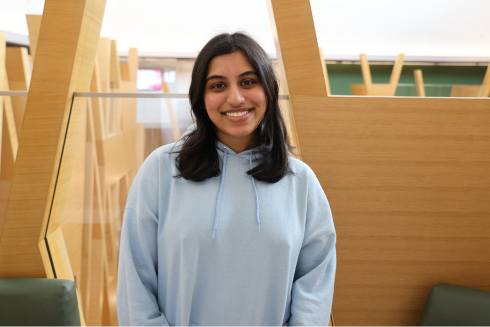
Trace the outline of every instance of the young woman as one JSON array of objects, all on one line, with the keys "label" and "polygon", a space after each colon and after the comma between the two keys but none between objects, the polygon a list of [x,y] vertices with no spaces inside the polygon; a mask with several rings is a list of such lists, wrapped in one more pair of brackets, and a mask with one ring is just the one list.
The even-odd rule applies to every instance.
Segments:
[{"label": "young woman", "polygon": [[176,325],[197,326],[216,325],[328,325],[332,301],[336,262],[335,246],[336,236],[329,205],[317,178],[307,165],[289,156],[288,136],[278,104],[278,83],[271,63],[263,49],[251,38],[241,33],[218,35],[209,41],[201,51],[194,66],[189,94],[195,121],[179,142],[161,147],[153,152],[142,165],[131,187],[125,211],[120,250],[117,301],[119,324],[124,325]]}]

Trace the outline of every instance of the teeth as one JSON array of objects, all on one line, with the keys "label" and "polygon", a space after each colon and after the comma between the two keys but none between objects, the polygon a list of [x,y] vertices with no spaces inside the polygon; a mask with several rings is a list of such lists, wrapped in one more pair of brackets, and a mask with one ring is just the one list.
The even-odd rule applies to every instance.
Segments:
[{"label": "teeth", "polygon": [[244,115],[248,113],[249,111],[248,109],[247,111],[239,112],[230,112],[226,113],[226,115],[234,117],[239,117]]}]

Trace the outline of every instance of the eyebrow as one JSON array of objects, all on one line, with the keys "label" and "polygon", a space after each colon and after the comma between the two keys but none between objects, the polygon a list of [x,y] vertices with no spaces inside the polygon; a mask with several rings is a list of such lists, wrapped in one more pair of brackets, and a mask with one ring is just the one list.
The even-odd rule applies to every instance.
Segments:
[{"label": "eyebrow", "polygon": [[[206,80],[206,84],[209,80],[216,79],[225,79],[227,78],[221,75],[211,75],[213,76],[209,76]],[[254,75],[258,76],[256,72],[254,71],[247,71],[245,72],[240,74],[238,77],[242,77],[248,75]]]}]

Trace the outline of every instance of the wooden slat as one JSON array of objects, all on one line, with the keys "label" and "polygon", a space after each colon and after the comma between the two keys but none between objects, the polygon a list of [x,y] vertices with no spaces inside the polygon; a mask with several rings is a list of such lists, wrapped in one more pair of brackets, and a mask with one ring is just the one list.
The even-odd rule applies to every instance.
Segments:
[{"label": "wooden slat", "polygon": [[42,15],[26,15],[27,24],[29,36],[30,48],[30,52],[33,63],[34,61],[37,49],[38,42],[40,31],[42,19]]},{"label": "wooden slat", "polygon": [[482,85],[482,87],[478,96],[481,97],[489,97],[490,95],[490,62],[489,64],[486,71]]},{"label": "wooden slat", "polygon": [[[10,90],[28,91],[31,77],[27,49],[22,47],[8,47],[6,53],[6,66]],[[16,127],[17,134],[17,138],[20,139],[21,130],[24,117],[25,108],[27,97],[11,97],[12,104]]]},{"label": "wooden slat", "polygon": [[404,54],[399,54],[394,64],[389,83],[391,85],[397,85],[399,81],[403,67],[404,58]]},{"label": "wooden slat", "polygon": [[[44,238],[55,187],[62,195],[65,176],[60,175],[57,184],[58,170],[70,112],[73,91],[88,91],[93,68],[105,5],[105,1],[85,0],[70,1],[48,0],[45,5],[36,53],[36,61],[30,87],[14,175],[2,234],[0,240],[0,277],[47,277],[37,243]],[[63,157],[64,164],[69,165],[74,156],[65,153]],[[71,121],[70,127],[78,122]],[[79,109],[74,106],[75,114]],[[58,211],[62,208],[52,208]]]},{"label": "wooden slat", "polygon": [[331,91],[330,86],[328,74],[326,63],[324,59],[323,53],[321,47],[319,47],[319,51],[322,64],[322,68],[326,86],[327,94],[327,95],[331,95]]},{"label": "wooden slat", "polygon": [[362,53],[360,55],[361,70],[365,86],[366,86],[367,89],[372,83],[372,79],[369,64],[366,54]]},{"label": "wooden slat", "polygon": [[[166,99],[166,102],[169,116],[171,124],[173,136],[174,136],[174,140],[175,142],[179,141],[181,136],[173,105],[172,99]],[[170,93],[168,85],[168,83],[162,81],[162,85],[163,93]]]},{"label": "wooden slat", "polygon": [[417,69],[415,70],[414,71],[414,75],[417,92],[418,96],[420,97],[424,97],[426,96],[425,92],[425,88],[424,86],[422,70],[421,69]]}]

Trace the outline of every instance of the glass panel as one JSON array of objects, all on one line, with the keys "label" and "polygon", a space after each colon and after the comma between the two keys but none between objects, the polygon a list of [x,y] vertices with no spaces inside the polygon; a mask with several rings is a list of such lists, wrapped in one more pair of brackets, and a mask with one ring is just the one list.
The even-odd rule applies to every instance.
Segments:
[{"label": "glass panel", "polygon": [[[149,99],[123,98],[85,98],[75,97],[60,171],[67,169],[65,158],[74,157],[67,188],[63,189],[63,194],[59,193],[62,188],[57,186],[54,203],[61,197],[67,197],[63,210],[53,210],[49,221],[48,232],[60,225],[71,267],[75,279],[83,313],[87,325],[115,324],[117,320],[115,300],[116,292],[119,241],[126,199],[132,182],[143,161],[152,151],[161,146],[175,141],[192,124],[188,99],[169,99],[153,98]],[[72,133],[79,128],[76,138]],[[80,116],[74,110],[80,110]]]}]

